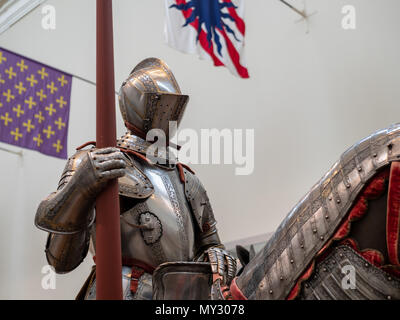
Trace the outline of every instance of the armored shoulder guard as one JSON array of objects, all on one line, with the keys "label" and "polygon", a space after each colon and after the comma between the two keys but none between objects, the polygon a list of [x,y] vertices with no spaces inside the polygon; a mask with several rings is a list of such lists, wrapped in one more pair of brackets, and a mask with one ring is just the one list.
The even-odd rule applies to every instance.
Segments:
[{"label": "armored shoulder guard", "polygon": [[151,182],[148,178],[135,164],[129,157],[129,164],[124,171],[126,171],[125,176],[118,179],[119,189],[119,194],[126,197],[130,198],[139,199],[145,199],[151,196],[154,192],[154,188]]},{"label": "armored shoulder guard", "polygon": [[290,212],[264,247],[250,262],[236,280],[237,286],[247,299],[285,299],[299,277],[321,249],[329,240],[346,215],[362,189],[377,172],[392,162],[400,160],[400,123],[375,133],[349,148],[318,183],[311,190]]},{"label": "armored shoulder guard", "polygon": [[35,225],[40,229],[50,232],[61,234],[74,234],[86,229],[94,219],[93,209],[95,197],[95,190],[89,190],[86,186],[89,181],[96,180],[88,150],[79,150],[68,160],[58,185],[57,191],[52,193],[45,199],[40,204],[35,217]]},{"label": "armored shoulder guard", "polygon": [[[69,158],[58,185],[57,191],[51,194],[44,200],[40,204],[35,217],[35,225],[41,229],[50,232],[62,234],[73,234],[86,229],[94,219],[93,207],[98,193],[106,186],[106,181],[99,180],[94,171],[91,157],[90,150],[79,150],[70,158]],[[141,199],[149,197],[153,192],[153,187],[147,177],[130,160],[130,164],[126,169],[126,173],[124,177],[119,178],[119,194],[130,198]]]}]

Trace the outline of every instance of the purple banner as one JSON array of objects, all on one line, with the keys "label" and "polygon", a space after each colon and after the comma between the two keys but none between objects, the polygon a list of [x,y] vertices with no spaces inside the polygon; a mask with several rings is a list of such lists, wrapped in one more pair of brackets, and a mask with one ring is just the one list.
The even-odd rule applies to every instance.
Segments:
[{"label": "purple banner", "polygon": [[72,76],[50,67],[13,53],[0,47],[0,141],[14,145],[38,151],[47,155],[67,159],[67,142]]}]

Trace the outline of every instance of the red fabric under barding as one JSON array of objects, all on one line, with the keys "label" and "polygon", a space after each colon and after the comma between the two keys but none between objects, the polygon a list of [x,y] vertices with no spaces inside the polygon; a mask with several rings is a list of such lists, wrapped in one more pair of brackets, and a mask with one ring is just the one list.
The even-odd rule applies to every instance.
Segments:
[{"label": "red fabric under barding", "polygon": [[[323,247],[317,254],[306,270],[299,278],[287,297],[286,300],[292,300],[296,298],[300,291],[302,282],[308,279],[313,272],[315,264],[323,260],[330,252],[333,243],[342,241],[347,237],[350,231],[351,223],[361,218],[368,211],[368,201],[375,199],[382,195],[385,190],[386,182],[385,182],[389,177],[390,171],[389,166],[375,176],[361,192],[352,208],[342,224],[338,228],[334,235]],[[379,259],[376,253],[374,253],[368,251],[362,256],[375,265]]]}]

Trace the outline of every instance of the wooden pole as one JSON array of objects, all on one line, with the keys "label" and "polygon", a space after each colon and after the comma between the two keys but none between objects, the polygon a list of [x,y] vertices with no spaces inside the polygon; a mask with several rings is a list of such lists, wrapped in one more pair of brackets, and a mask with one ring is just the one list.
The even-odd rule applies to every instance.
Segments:
[{"label": "wooden pole", "polygon": [[[96,300],[113,300],[122,299],[122,280],[120,222],[120,212],[117,179],[109,182],[107,187],[99,196],[96,200]],[[100,148],[115,146],[116,138],[115,97],[114,70],[113,39],[112,0],[97,0],[96,6],[97,16],[97,31],[96,80],[97,84],[96,89],[96,146]]]}]

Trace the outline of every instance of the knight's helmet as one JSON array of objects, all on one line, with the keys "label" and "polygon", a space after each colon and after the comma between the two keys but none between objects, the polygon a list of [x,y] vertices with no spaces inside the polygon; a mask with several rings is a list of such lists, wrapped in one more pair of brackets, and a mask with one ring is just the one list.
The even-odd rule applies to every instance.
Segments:
[{"label": "knight's helmet", "polygon": [[147,58],[138,64],[130,74],[128,78],[122,85],[119,94],[119,103],[121,112],[127,128],[133,133],[144,137],[149,130],[154,129],[160,129],[165,132],[167,139],[175,134],[169,131],[169,121],[176,121],[178,126],[181,120],[189,98],[189,96],[182,94],[175,78],[168,66],[162,60],[155,58]]}]

